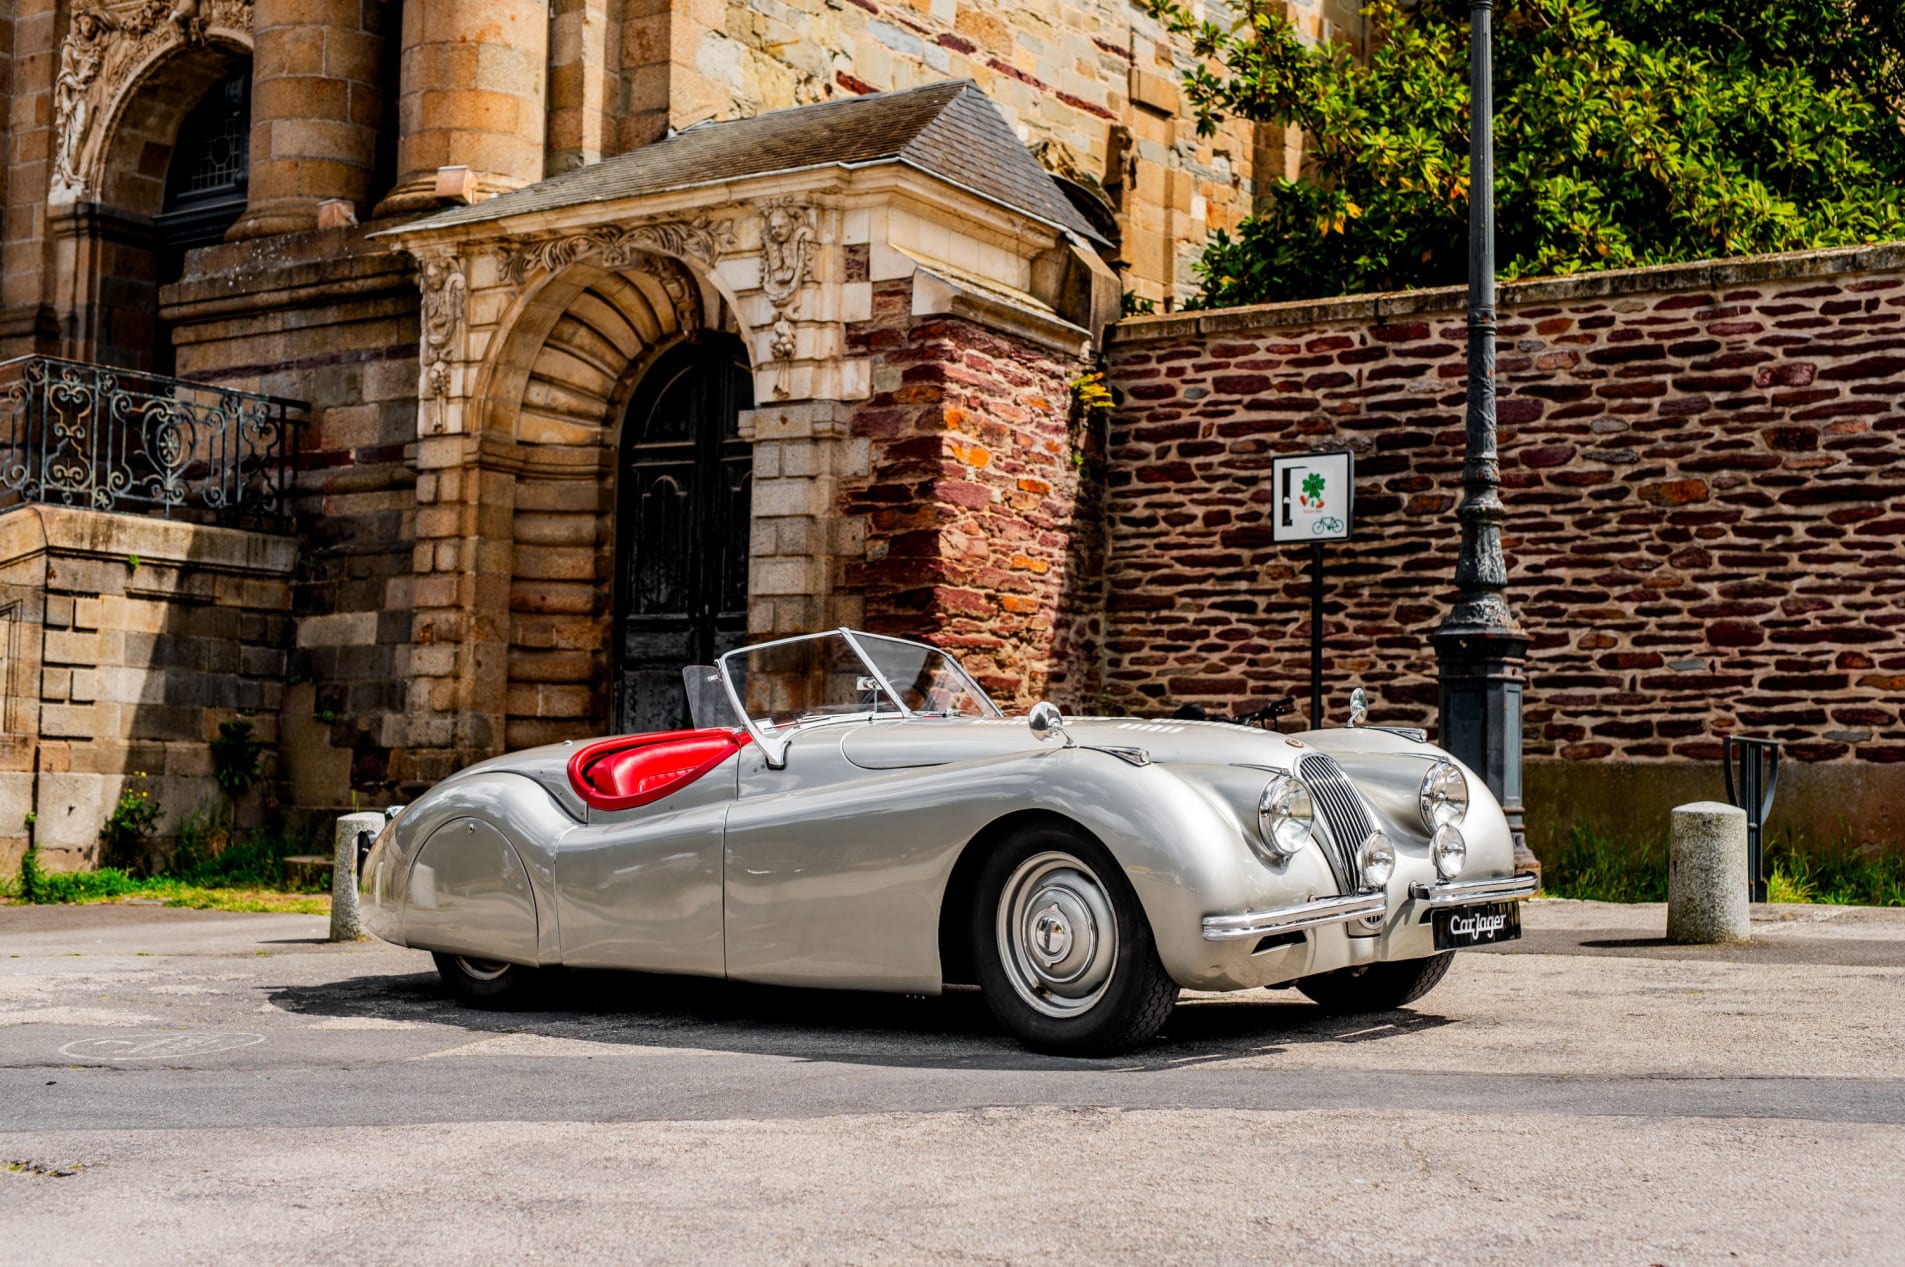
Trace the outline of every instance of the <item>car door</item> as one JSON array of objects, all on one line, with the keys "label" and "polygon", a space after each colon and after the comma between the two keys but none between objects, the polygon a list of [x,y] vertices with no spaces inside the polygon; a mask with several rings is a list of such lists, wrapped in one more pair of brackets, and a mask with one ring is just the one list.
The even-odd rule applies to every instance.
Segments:
[{"label": "car door", "polygon": [[941,984],[937,937],[938,904],[951,863],[964,839],[962,825],[921,815],[912,801],[918,770],[870,771],[851,764],[842,752],[842,740],[860,728],[908,725],[902,720],[817,726],[793,736],[783,769],[771,768],[757,745],[743,751],[737,797],[728,813],[726,840],[726,949],[729,976],[759,982],[936,993]]},{"label": "car door", "polygon": [[719,976],[725,973],[722,876],[725,821],[736,792],[738,755],[658,802],[618,812],[588,808],[586,824],[565,836],[556,860],[556,888],[563,962],[571,966]]}]

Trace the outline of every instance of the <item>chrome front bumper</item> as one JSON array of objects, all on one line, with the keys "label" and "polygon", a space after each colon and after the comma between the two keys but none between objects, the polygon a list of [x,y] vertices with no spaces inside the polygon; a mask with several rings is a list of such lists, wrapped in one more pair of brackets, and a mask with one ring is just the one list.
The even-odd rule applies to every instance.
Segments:
[{"label": "chrome front bumper", "polygon": [[[1234,915],[1205,916],[1202,921],[1202,938],[1210,942],[1280,935],[1387,914],[1387,895],[1381,891],[1320,899],[1296,905]],[[1526,873],[1506,877],[1434,884],[1418,883],[1410,885],[1409,896],[1428,910],[1502,901],[1519,901],[1532,897],[1539,888],[1536,876]]]},{"label": "chrome front bumper", "polygon": [[1292,906],[1228,916],[1205,916],[1202,921],[1202,937],[1210,942],[1285,934],[1384,914],[1386,910],[1386,894],[1379,892],[1326,898]]},{"label": "chrome front bumper", "polygon": [[1523,873],[1508,877],[1434,884],[1417,883],[1410,886],[1410,897],[1432,909],[1491,902],[1526,900],[1535,894],[1539,886],[1538,878],[1533,873]]}]

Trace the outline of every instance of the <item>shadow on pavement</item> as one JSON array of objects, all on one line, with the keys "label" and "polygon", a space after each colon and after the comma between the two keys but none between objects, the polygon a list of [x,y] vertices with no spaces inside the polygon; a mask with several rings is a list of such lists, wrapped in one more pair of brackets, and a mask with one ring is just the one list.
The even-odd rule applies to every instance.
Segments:
[{"label": "shadow on pavement", "polygon": [[938,997],[769,987],[735,982],[599,971],[552,971],[543,997],[534,1007],[492,1011],[468,1008],[449,998],[435,973],[359,977],[317,985],[275,986],[268,993],[271,1004],[293,1014],[452,1026],[476,1036],[518,1034],[601,1043],[787,1056],[807,1060],[914,1068],[1047,1070],[1078,1066],[1155,1070],[1277,1054],[1297,1045],[1377,1042],[1453,1023],[1448,1018],[1406,1010],[1344,1017],[1327,1013],[1291,991],[1250,991],[1231,996],[1201,996],[1179,1004],[1159,1039],[1142,1050],[1105,1061],[1049,1056],[1027,1051],[999,1028],[977,989],[957,987]]}]

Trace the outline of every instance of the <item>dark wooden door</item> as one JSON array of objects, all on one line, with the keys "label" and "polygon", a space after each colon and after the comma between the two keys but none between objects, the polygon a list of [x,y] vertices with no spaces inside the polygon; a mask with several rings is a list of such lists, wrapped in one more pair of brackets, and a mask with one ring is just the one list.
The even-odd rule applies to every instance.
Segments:
[{"label": "dark wooden door", "polygon": [[741,343],[728,335],[708,335],[672,349],[656,362],[639,384],[626,417],[618,472],[614,713],[616,728],[625,733],[668,729],[689,724],[681,667],[706,661],[745,642],[752,452],[738,434],[739,411],[753,407],[752,379]]}]

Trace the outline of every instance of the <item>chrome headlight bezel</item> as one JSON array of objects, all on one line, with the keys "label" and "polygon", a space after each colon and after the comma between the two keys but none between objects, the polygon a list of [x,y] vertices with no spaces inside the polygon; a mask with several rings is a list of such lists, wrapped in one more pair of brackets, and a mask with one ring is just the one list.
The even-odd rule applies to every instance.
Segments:
[{"label": "chrome headlight bezel", "polygon": [[1469,790],[1466,777],[1459,766],[1449,760],[1438,760],[1431,763],[1419,785],[1418,796],[1419,813],[1425,830],[1432,836],[1442,827],[1458,827],[1464,821],[1469,804]]},{"label": "chrome headlight bezel", "polygon": [[1358,848],[1356,854],[1358,878],[1365,890],[1379,890],[1385,888],[1394,873],[1397,859],[1395,846],[1379,828],[1371,831]]},{"label": "chrome headlight bezel", "polygon": [[1430,854],[1438,876],[1444,882],[1453,881],[1460,875],[1466,860],[1466,840],[1458,828],[1451,824],[1436,829],[1430,839]]},{"label": "chrome headlight bezel", "polygon": [[1281,862],[1295,856],[1311,838],[1314,820],[1314,804],[1307,783],[1293,774],[1278,773],[1266,784],[1259,798],[1257,814],[1257,829],[1260,842],[1274,859]]}]

